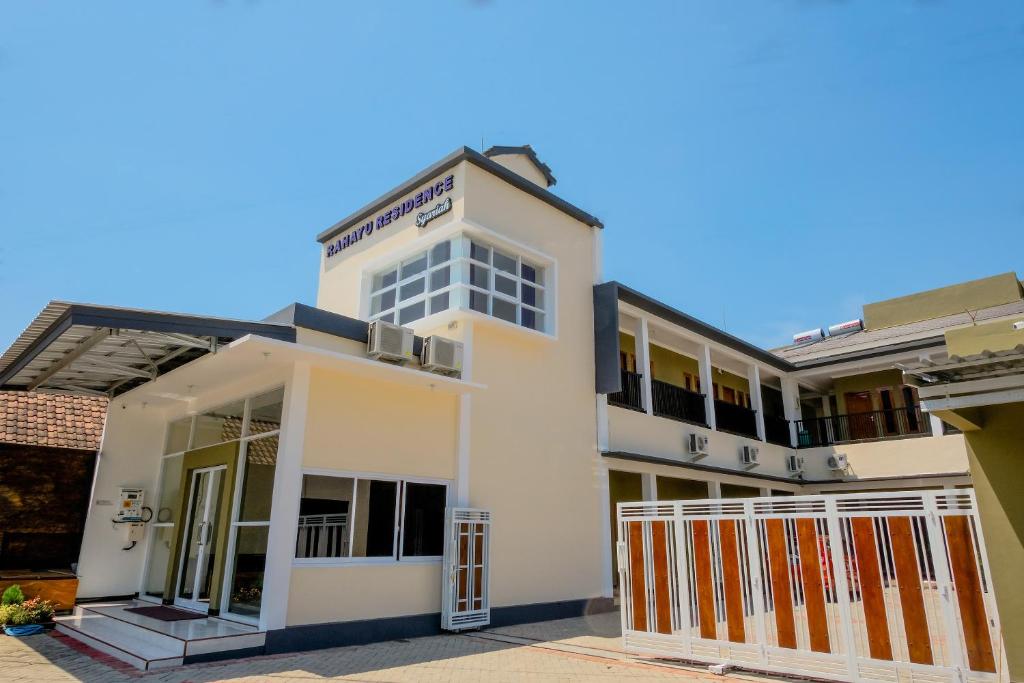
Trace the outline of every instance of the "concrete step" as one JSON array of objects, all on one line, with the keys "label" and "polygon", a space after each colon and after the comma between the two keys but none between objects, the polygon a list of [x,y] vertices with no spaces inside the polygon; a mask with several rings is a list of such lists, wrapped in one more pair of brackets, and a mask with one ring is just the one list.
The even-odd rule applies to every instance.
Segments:
[{"label": "concrete step", "polygon": [[183,663],[185,643],[106,616],[77,608],[74,615],[55,618],[57,631],[100,651],[144,671],[170,666],[177,666]]}]

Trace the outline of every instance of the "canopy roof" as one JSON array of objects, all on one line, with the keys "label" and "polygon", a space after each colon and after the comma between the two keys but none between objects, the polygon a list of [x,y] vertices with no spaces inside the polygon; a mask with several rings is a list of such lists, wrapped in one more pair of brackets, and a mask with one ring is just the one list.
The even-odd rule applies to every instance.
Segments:
[{"label": "canopy roof", "polygon": [[62,302],[50,302],[0,358],[0,389],[19,390],[47,390],[111,396],[118,395],[201,356],[216,350],[218,346],[250,334],[290,341],[295,339],[295,328],[286,324],[259,322]]}]

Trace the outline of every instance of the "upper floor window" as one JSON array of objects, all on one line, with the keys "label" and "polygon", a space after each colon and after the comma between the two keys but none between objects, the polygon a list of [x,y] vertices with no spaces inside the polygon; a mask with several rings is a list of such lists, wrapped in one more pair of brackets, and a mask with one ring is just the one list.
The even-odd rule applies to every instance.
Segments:
[{"label": "upper floor window", "polygon": [[400,262],[373,274],[371,279],[370,317],[404,325],[449,309],[474,310],[530,329],[546,331],[548,310],[545,292],[545,267],[511,251],[468,236],[460,236],[439,243]]}]

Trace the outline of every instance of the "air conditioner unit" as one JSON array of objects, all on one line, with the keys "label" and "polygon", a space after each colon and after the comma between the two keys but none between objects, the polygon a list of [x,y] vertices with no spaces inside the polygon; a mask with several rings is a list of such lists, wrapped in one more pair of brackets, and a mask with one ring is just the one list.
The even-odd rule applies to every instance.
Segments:
[{"label": "air conditioner unit", "polygon": [[411,329],[376,319],[369,324],[368,354],[372,359],[395,363],[403,363],[412,359],[413,355],[414,334]]},{"label": "air conditioner unit", "polygon": [[805,460],[803,456],[795,455],[789,455],[786,460],[787,470],[791,473],[801,473],[804,469]]},{"label": "air conditioner unit", "polygon": [[848,467],[848,460],[846,454],[836,454],[828,457],[827,462],[830,469],[836,471],[845,471]]},{"label": "air conditioner unit", "polygon": [[694,460],[704,457],[708,455],[708,436],[690,432],[686,438],[687,451],[690,455],[695,456]]},{"label": "air conditioner unit", "polygon": [[424,369],[435,373],[452,376],[457,376],[461,374],[463,362],[463,343],[434,335],[424,339],[421,355],[421,363]]},{"label": "air conditioner unit", "polygon": [[754,446],[742,446],[740,450],[740,459],[742,464],[748,466],[754,466],[758,465],[758,459],[759,449]]}]

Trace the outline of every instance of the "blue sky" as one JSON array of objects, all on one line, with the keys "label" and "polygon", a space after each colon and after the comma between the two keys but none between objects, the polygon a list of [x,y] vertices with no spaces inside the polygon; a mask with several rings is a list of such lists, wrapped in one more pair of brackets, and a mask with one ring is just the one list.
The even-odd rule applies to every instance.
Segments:
[{"label": "blue sky", "polygon": [[248,318],[260,318],[293,301],[315,303],[319,231],[460,145],[532,144],[559,180],[555,192],[605,221],[605,274],[763,346],[783,344],[793,332],[854,317],[865,302],[1022,267],[1024,240],[1024,2],[786,0],[677,2],[232,2],[199,3],[1,3],[0,18],[0,344],[4,349],[50,299],[58,299]]}]

